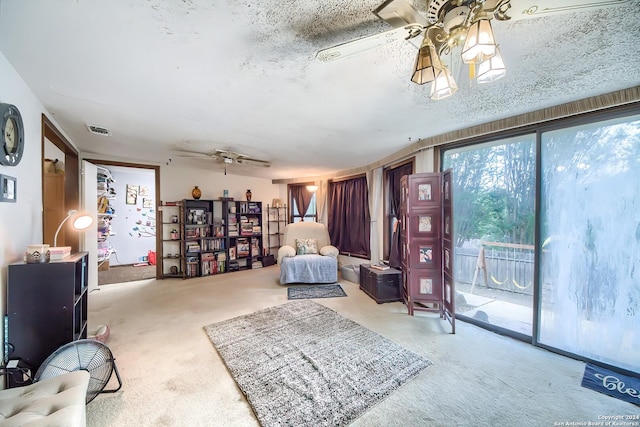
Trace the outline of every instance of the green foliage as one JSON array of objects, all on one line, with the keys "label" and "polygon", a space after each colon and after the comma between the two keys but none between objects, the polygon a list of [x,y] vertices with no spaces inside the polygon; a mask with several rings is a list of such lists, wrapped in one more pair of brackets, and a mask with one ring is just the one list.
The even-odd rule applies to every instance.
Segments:
[{"label": "green foliage", "polygon": [[450,150],[445,153],[444,163],[445,169],[452,168],[454,177],[453,188],[454,193],[455,241],[457,246],[474,239],[525,244],[534,244],[535,164],[535,144],[530,136],[522,140],[496,145],[483,145],[472,149]]}]

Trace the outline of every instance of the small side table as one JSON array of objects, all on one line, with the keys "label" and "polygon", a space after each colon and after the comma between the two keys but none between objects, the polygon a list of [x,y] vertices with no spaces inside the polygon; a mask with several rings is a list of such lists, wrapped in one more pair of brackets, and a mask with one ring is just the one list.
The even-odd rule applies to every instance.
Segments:
[{"label": "small side table", "polygon": [[402,301],[400,283],[401,285],[401,271],[393,268],[382,270],[371,268],[369,264],[360,264],[360,289],[362,290],[379,304],[381,303]]}]

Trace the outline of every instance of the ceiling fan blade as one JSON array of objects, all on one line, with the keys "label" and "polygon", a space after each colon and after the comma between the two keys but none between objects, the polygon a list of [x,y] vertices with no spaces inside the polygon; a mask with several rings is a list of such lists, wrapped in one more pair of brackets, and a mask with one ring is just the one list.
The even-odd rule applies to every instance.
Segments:
[{"label": "ceiling fan blade", "polygon": [[205,153],[191,152],[180,151],[177,154],[178,157],[190,158],[194,158],[207,160],[211,160],[212,158],[211,156]]},{"label": "ceiling fan blade", "polygon": [[270,162],[262,160],[249,158],[239,158],[235,161],[239,164],[253,166],[265,167],[269,167],[271,166]]},{"label": "ceiling fan blade", "polygon": [[[555,15],[573,12],[577,12],[608,7],[618,6],[630,3],[630,0],[534,0],[510,0],[511,8],[507,14],[514,20],[533,18],[544,16]],[[490,8],[492,4],[499,3],[501,0],[487,0],[485,4],[485,8]]]},{"label": "ceiling fan blade", "polygon": [[413,25],[417,24],[423,28],[427,27],[428,23],[424,16],[418,12],[413,5],[405,0],[387,0],[375,9],[373,12],[376,16],[396,28],[404,27],[408,25]]},{"label": "ceiling fan blade", "polygon": [[326,62],[332,61],[344,57],[359,53],[401,39],[405,39],[411,35],[411,30],[404,27],[400,27],[389,31],[343,43],[326,49],[321,50],[317,53],[316,58],[321,61]]}]

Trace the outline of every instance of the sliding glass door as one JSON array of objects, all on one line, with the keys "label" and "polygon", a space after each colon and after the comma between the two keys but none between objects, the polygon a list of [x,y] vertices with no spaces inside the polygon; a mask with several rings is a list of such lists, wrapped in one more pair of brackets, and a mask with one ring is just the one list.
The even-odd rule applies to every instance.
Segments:
[{"label": "sliding glass door", "polygon": [[640,237],[640,115],[542,133],[541,143],[541,261],[540,270],[541,292],[540,323],[538,341],[542,344],[636,372],[640,371]]},{"label": "sliding glass door", "polygon": [[453,168],[455,271],[457,293],[456,304],[456,314],[468,317],[496,328],[504,329],[527,336],[532,336],[534,259],[534,235],[535,178],[536,174],[535,133],[510,139],[447,150],[443,157],[443,170]]},{"label": "sliding glass door", "polygon": [[442,156],[442,170],[452,168],[454,177],[454,218],[456,297],[456,313],[488,328],[531,338],[532,343],[568,354],[635,372],[640,372],[640,209],[640,115],[626,114],[615,119],[605,118],[593,119],[591,123],[578,125],[557,123],[550,127],[520,136],[445,150]]}]

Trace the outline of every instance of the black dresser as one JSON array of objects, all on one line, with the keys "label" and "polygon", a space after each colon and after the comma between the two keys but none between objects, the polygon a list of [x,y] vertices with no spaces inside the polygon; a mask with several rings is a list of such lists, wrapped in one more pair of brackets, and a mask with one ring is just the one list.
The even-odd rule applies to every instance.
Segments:
[{"label": "black dresser", "polygon": [[402,300],[401,293],[401,271],[393,268],[385,270],[379,270],[371,267],[370,264],[360,264],[360,289],[363,291],[378,303],[394,302]]},{"label": "black dresser", "polygon": [[[7,316],[5,320],[5,349],[9,354],[4,355],[10,359],[20,359],[20,367],[28,368],[33,376],[44,360],[61,346],[75,340],[87,338],[88,284],[88,253],[82,252],[68,256],[62,260],[31,264],[21,262],[8,265],[7,296]],[[7,388],[24,385],[23,379],[10,375],[7,379]]]}]

